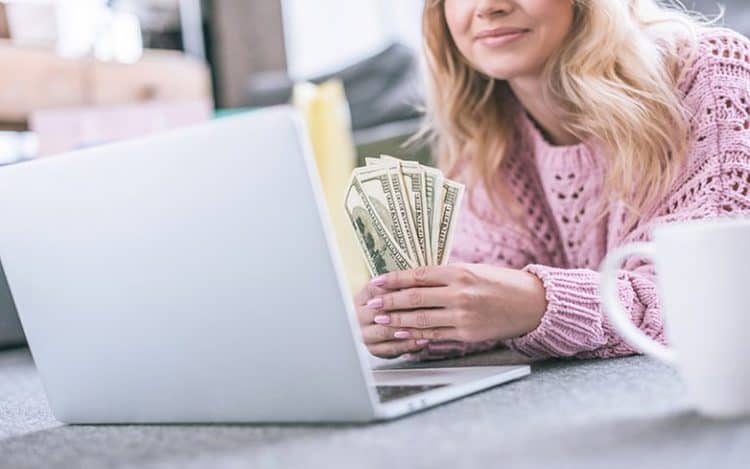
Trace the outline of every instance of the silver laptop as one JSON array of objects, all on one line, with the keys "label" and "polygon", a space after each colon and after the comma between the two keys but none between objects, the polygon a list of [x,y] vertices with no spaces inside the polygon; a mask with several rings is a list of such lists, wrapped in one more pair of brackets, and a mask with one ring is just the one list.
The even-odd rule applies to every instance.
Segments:
[{"label": "silver laptop", "polygon": [[529,374],[528,366],[514,366],[372,371],[364,347],[305,132],[297,114],[288,107],[277,107],[138,140],[88,149],[0,169],[0,257],[51,407],[58,420],[70,423],[283,422],[366,421],[392,418],[461,397]]}]

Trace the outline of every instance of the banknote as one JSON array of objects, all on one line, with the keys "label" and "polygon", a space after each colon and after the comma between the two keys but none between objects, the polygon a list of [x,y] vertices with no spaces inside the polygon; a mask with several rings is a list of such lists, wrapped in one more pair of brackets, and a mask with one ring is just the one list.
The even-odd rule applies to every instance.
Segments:
[{"label": "banknote", "polygon": [[452,244],[453,234],[455,229],[458,212],[463,196],[464,186],[449,180],[445,179],[442,186],[442,197],[440,211],[440,217],[439,230],[436,249],[436,265],[447,265],[449,250]]},{"label": "banknote", "polygon": [[432,263],[429,235],[426,225],[426,204],[425,181],[425,172],[423,168],[419,163],[412,161],[402,161],[387,155],[381,155],[381,160],[395,162],[399,164],[403,179],[412,219],[413,229],[417,249],[421,255],[421,260],[420,265],[428,265]]},{"label": "banknote", "polygon": [[426,206],[430,247],[431,259],[431,264],[437,264],[437,247],[436,242],[438,238],[439,226],[437,215],[439,212],[439,203],[442,193],[443,182],[444,178],[441,171],[430,167],[424,167],[425,175],[425,184]]},{"label": "banknote", "polygon": [[396,196],[396,191],[401,189],[398,185],[395,189],[392,183],[391,172],[387,167],[379,166],[361,168],[354,169],[354,176],[362,187],[370,202],[375,208],[381,219],[385,221],[385,226],[401,250],[411,262],[416,258],[410,248],[411,242],[407,237],[407,232],[403,215],[404,209],[403,205],[403,195]]},{"label": "banknote", "polygon": [[373,205],[356,176],[353,176],[347,191],[345,207],[355,232],[371,275],[375,276],[398,270],[407,270],[413,268],[414,266],[395,242],[378,213],[384,211],[382,207],[378,210]]},{"label": "banknote", "polygon": [[379,275],[385,271],[403,270],[426,265],[442,265],[447,264],[464,191],[464,185],[445,178],[440,170],[411,161],[402,160],[388,155],[380,155],[380,158],[366,158],[366,167],[355,168],[347,193],[346,208],[372,275]]}]

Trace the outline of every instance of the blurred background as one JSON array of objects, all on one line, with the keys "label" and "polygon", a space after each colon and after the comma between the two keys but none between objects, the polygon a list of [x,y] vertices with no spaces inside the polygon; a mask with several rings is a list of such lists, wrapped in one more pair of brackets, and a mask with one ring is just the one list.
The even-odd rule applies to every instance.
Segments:
[{"label": "blurred background", "polygon": [[[192,123],[289,101],[311,112],[326,94],[329,106],[346,105],[345,120],[359,161],[366,155],[388,152],[400,153],[399,144],[418,127],[420,86],[418,61],[421,0],[0,0],[0,64],[6,68],[0,75],[0,165]],[[750,35],[750,8],[745,0],[726,0],[726,25]],[[710,15],[719,11],[716,1],[686,1],[686,5]],[[340,86],[343,95],[338,103],[330,86]],[[425,160],[429,157],[418,151],[410,157]],[[323,83],[329,86],[327,93],[319,89]]]},{"label": "blurred background", "polygon": [[[321,99],[329,101],[329,106],[347,106],[342,125],[348,127],[359,154],[372,153],[371,143],[382,142],[388,150],[391,139],[415,131],[419,121],[414,105],[419,101],[416,53],[420,39],[421,0],[0,0],[0,63],[7,68],[0,76],[0,165],[153,132],[277,104],[294,101],[298,106],[319,109]],[[344,95],[334,98],[336,85]]]}]

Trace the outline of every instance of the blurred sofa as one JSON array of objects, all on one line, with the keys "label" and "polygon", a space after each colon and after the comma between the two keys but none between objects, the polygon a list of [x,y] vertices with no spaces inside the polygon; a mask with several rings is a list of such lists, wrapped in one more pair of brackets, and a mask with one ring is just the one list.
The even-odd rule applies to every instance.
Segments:
[{"label": "blurred sofa", "polygon": [[[386,153],[405,158],[427,162],[429,157],[425,148],[406,150],[400,145],[418,129],[422,119],[418,106],[422,101],[417,53],[407,46],[396,42],[376,53],[344,68],[321,76],[313,77],[306,80],[319,85],[335,77],[342,81],[351,116],[351,126],[358,157],[358,165],[363,165],[365,157]],[[295,82],[283,71],[255,73],[248,79],[246,105],[253,107],[269,106],[289,102]]]}]

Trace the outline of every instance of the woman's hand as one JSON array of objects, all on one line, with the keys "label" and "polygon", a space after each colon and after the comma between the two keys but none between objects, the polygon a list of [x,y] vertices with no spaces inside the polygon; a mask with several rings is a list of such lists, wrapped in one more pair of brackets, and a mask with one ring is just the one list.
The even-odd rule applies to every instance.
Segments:
[{"label": "woman's hand", "polygon": [[444,266],[428,266],[406,271],[393,272],[373,279],[360,292],[355,299],[364,341],[373,355],[389,358],[421,350],[430,341],[455,340],[466,342],[476,342],[493,339],[502,340],[521,336],[532,331],[538,326],[547,307],[544,286],[535,275],[523,271],[484,264],[452,264]]},{"label": "woman's hand", "polygon": [[370,282],[364,286],[354,298],[359,321],[362,331],[365,344],[373,355],[384,358],[394,358],[404,354],[417,352],[423,349],[429,341],[425,339],[414,339],[410,340],[400,339],[394,336],[395,330],[389,332],[388,328],[377,325],[374,321],[374,317],[379,313],[375,310],[370,309],[365,305],[372,299],[388,293],[387,290],[375,286]]}]

